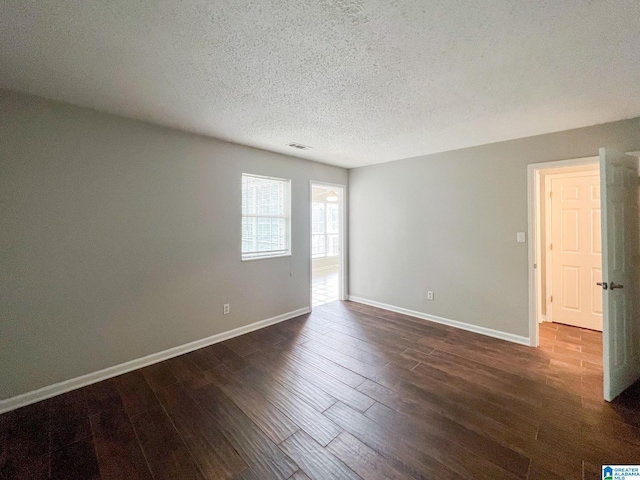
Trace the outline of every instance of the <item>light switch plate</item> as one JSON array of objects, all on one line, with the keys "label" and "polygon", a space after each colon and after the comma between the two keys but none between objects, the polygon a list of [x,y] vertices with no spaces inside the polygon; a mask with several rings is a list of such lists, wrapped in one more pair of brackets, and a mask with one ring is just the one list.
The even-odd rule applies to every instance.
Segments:
[{"label": "light switch plate", "polygon": [[526,241],[526,237],[525,232],[517,232],[517,242],[520,243],[525,243]]}]

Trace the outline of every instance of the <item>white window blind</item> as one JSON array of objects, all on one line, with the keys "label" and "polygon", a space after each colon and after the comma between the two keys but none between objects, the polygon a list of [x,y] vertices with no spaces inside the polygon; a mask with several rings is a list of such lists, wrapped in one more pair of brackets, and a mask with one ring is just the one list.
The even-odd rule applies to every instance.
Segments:
[{"label": "white window blind", "polygon": [[242,174],[242,259],[244,260],[285,255],[290,254],[290,180],[246,174]]}]

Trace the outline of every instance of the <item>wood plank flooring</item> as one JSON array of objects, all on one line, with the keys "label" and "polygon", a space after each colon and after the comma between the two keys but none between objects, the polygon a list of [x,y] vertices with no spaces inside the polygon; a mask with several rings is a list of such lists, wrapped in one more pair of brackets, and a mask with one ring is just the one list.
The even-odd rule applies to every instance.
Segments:
[{"label": "wood plank flooring", "polygon": [[602,335],[596,332],[555,324],[540,325],[541,348],[533,349],[350,302],[335,302],[316,307],[313,313],[65,394],[0,416],[0,479],[260,479],[409,479],[413,478],[516,479],[596,479],[602,463],[640,464],[640,385],[636,385],[610,405],[602,400]]}]

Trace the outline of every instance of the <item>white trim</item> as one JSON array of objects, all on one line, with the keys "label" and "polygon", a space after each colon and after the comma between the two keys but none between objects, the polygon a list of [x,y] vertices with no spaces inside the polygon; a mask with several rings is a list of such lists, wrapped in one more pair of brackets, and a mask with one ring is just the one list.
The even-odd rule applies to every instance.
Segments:
[{"label": "white trim", "polygon": [[538,267],[540,235],[536,227],[539,222],[539,209],[537,206],[540,201],[540,175],[538,170],[529,165],[527,173],[528,199],[528,220],[529,240],[528,256],[529,314],[529,334],[530,346],[534,347],[538,347],[538,325],[539,297],[538,297],[540,278],[540,270]]},{"label": "white trim", "polygon": [[492,329],[471,324],[436,316],[375,301],[353,296],[349,296],[349,300],[355,302],[407,315],[421,319],[450,326],[464,330],[523,345],[529,346],[531,342],[529,338]]},{"label": "white trim", "polygon": [[[544,232],[545,236],[543,239],[542,232],[541,212],[539,208],[536,212],[535,223],[536,225],[534,238],[536,238],[547,248],[546,236],[549,229],[548,223],[549,219],[545,216],[545,225]],[[536,286],[538,292],[542,292],[542,280],[541,269],[542,263],[541,254],[542,250],[537,249],[534,260],[536,271]],[[536,175],[535,182],[535,190],[537,194],[536,202],[540,202],[540,198],[539,198],[542,187],[540,175]],[[547,301],[548,295],[543,299],[541,295],[539,296],[537,306],[540,317],[539,322],[541,322],[542,314],[542,303]],[[545,257],[545,272],[548,272],[548,267],[549,257],[547,253]],[[545,302],[545,314],[548,313],[548,306]],[[545,194],[547,190],[546,181],[545,178]],[[545,205],[545,213],[549,210]],[[548,202],[549,198],[545,198],[545,202]],[[535,241],[530,238],[530,242]]]},{"label": "white trim", "polygon": [[545,315],[541,315],[540,318],[539,323],[548,322],[547,317]]},{"label": "white trim", "polygon": [[[314,257],[312,257],[312,260],[318,260],[329,259],[338,258],[338,262],[339,260],[339,254],[335,255],[329,255]],[[325,235],[323,234],[311,234],[314,235]],[[330,235],[336,235],[334,234],[327,234]],[[335,265],[338,265],[338,263],[335,263]]]},{"label": "white trim", "polygon": [[272,258],[291,257],[292,255],[290,251],[276,254],[268,254],[262,255],[254,254],[250,254],[247,256],[243,256],[241,259],[242,262],[267,259]]},{"label": "white trim", "polygon": [[305,307],[244,326],[162,351],[94,372],[51,385],[4,400],[0,400],[0,414],[92,384],[150,365],[241,335],[311,312],[310,307]]},{"label": "white trim", "polygon": [[333,264],[335,265],[330,265],[321,267],[313,268],[311,272],[316,273],[324,271],[331,270],[335,269],[339,267],[339,264]]},{"label": "white trim", "polygon": [[340,251],[339,274],[340,279],[339,284],[339,300],[343,301],[348,299],[347,279],[348,279],[347,249],[348,241],[348,211],[347,207],[348,197],[347,185],[342,187],[341,219],[342,217],[341,226],[341,240]]},{"label": "white trim", "polygon": [[530,345],[536,348],[539,344],[538,331],[539,312],[541,307],[539,297],[541,278],[540,268],[536,268],[539,264],[542,238],[538,229],[540,211],[540,175],[542,170],[593,164],[599,164],[599,157],[586,157],[584,158],[529,164],[527,168],[528,202],[528,227],[530,234],[528,250],[529,296],[529,335]]},{"label": "white trim", "polygon": [[585,157],[574,159],[553,161],[538,163],[529,164],[528,167],[529,170],[540,170],[561,168],[565,167],[580,166],[594,164],[599,164],[599,156],[595,156]]}]

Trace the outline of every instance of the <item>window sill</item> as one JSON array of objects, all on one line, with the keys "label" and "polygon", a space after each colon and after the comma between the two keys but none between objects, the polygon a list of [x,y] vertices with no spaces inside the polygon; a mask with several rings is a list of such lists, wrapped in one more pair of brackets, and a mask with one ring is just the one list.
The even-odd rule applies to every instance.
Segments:
[{"label": "window sill", "polygon": [[260,260],[285,257],[290,257],[291,253],[289,252],[287,253],[272,255],[262,255],[242,257],[241,260],[242,262],[249,261]]}]

